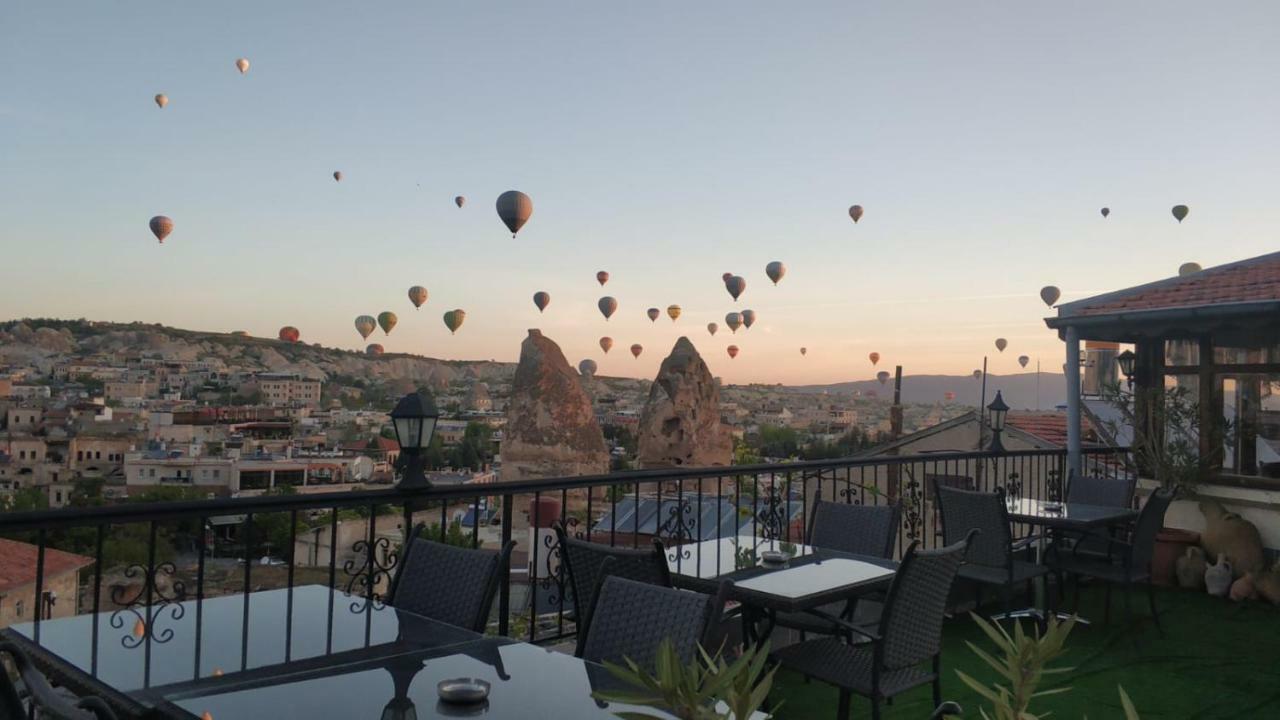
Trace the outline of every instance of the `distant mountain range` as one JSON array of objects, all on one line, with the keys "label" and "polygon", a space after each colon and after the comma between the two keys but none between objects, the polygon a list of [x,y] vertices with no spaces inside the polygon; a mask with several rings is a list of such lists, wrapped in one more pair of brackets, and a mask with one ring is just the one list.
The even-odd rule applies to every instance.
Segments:
[{"label": "distant mountain range", "polygon": [[[1066,403],[1065,375],[1037,372],[1011,375],[988,375],[986,402],[990,403],[998,389],[1009,408],[1052,410],[1055,406]],[[902,401],[907,404],[943,402],[947,392],[954,392],[956,396],[953,404],[976,406],[981,402],[982,382],[970,376],[926,375],[905,375],[902,381]],[[857,392],[864,395],[873,392],[880,398],[892,399],[893,379],[882,385],[876,380],[846,382],[824,385],[788,386],[788,390],[799,392],[825,392],[839,395]]]}]

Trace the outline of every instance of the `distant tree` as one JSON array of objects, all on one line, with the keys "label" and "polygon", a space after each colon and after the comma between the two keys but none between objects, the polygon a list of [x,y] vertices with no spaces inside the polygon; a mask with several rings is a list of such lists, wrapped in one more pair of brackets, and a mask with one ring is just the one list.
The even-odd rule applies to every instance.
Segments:
[{"label": "distant tree", "polygon": [[0,496],[0,502],[4,502],[4,508],[9,511],[18,512],[23,511],[42,510],[48,508],[48,497],[45,491],[36,487],[24,487],[14,491],[10,496]]}]

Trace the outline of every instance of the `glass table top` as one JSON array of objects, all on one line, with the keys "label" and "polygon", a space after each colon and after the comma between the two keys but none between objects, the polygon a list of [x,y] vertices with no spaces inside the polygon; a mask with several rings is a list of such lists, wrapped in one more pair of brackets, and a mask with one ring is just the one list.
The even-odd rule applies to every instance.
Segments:
[{"label": "glass table top", "polygon": [[368,603],[363,599],[315,585],[223,597],[153,606],[148,617],[144,606],[41,622],[38,637],[32,623],[13,625],[10,630],[34,642],[39,650],[52,655],[121,693],[132,694],[150,688],[223,676],[312,659],[327,662],[374,649],[379,656],[475,641],[479,634],[392,608]]},{"label": "glass table top", "polygon": [[1009,517],[1015,521],[1054,526],[1085,526],[1113,524],[1136,517],[1137,512],[1129,508],[1092,505],[1077,503],[1053,503],[1048,501],[1025,498],[1009,500]]}]

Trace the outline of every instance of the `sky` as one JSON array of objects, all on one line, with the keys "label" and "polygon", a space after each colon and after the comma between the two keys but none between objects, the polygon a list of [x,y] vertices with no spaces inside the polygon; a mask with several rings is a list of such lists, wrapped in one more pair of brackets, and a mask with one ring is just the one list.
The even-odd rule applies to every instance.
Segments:
[{"label": "sky", "polygon": [[[359,314],[398,313],[398,327],[370,338],[388,349],[450,359],[515,360],[528,327],[558,341],[571,363],[593,357],[603,374],[651,377],[678,336],[687,334],[726,382],[812,383],[862,379],[900,363],[906,373],[970,373],[989,354],[993,374],[1015,373],[1019,354],[1060,369],[1064,345],[1044,325],[1040,286],[1057,284],[1067,301],[1169,276],[1186,260],[1209,266],[1275,251],[1280,128],[1280,4],[1273,2],[770,2],[343,2],[199,3],[41,1],[0,8],[0,317],[82,317],[274,336],[282,324],[298,326],[304,341],[355,349],[365,345],[351,323]],[[514,240],[496,217],[494,199],[510,188],[532,196],[534,216]],[[760,317],[754,328],[730,335],[723,316],[749,307]],[[174,218],[174,233],[159,246],[146,225],[158,213]],[[735,304],[719,278],[726,270],[745,277],[747,290]],[[452,337],[440,318],[453,307],[467,310],[465,325]],[[680,321],[646,319],[646,308],[682,305]],[[607,323],[595,308],[604,293],[618,298],[619,312]],[[772,259],[785,262],[789,274],[774,288],[763,272]],[[415,312],[405,293],[415,283],[429,288],[430,300]],[[530,298],[541,289],[553,298],[541,315]],[[1192,209],[1181,225],[1169,213],[1181,202]],[[866,210],[856,226],[846,212],[855,202]],[[233,65],[243,55],[253,64],[243,77]],[[606,356],[596,343],[606,334],[616,341]],[[612,275],[604,289],[594,279],[601,268]]]}]

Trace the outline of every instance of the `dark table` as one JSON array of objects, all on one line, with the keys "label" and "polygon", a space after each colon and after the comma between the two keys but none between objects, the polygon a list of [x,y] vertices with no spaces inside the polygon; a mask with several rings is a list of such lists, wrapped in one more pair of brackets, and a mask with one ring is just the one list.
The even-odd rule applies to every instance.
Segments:
[{"label": "dark table", "polygon": [[45,621],[13,625],[2,632],[28,653],[41,670],[76,693],[99,695],[125,717],[151,716],[164,694],[175,689],[236,684],[247,678],[277,677],[300,671],[447,648],[478,640],[479,634],[317,586],[303,586],[288,590],[275,590],[153,606],[149,613],[143,606]]}]

